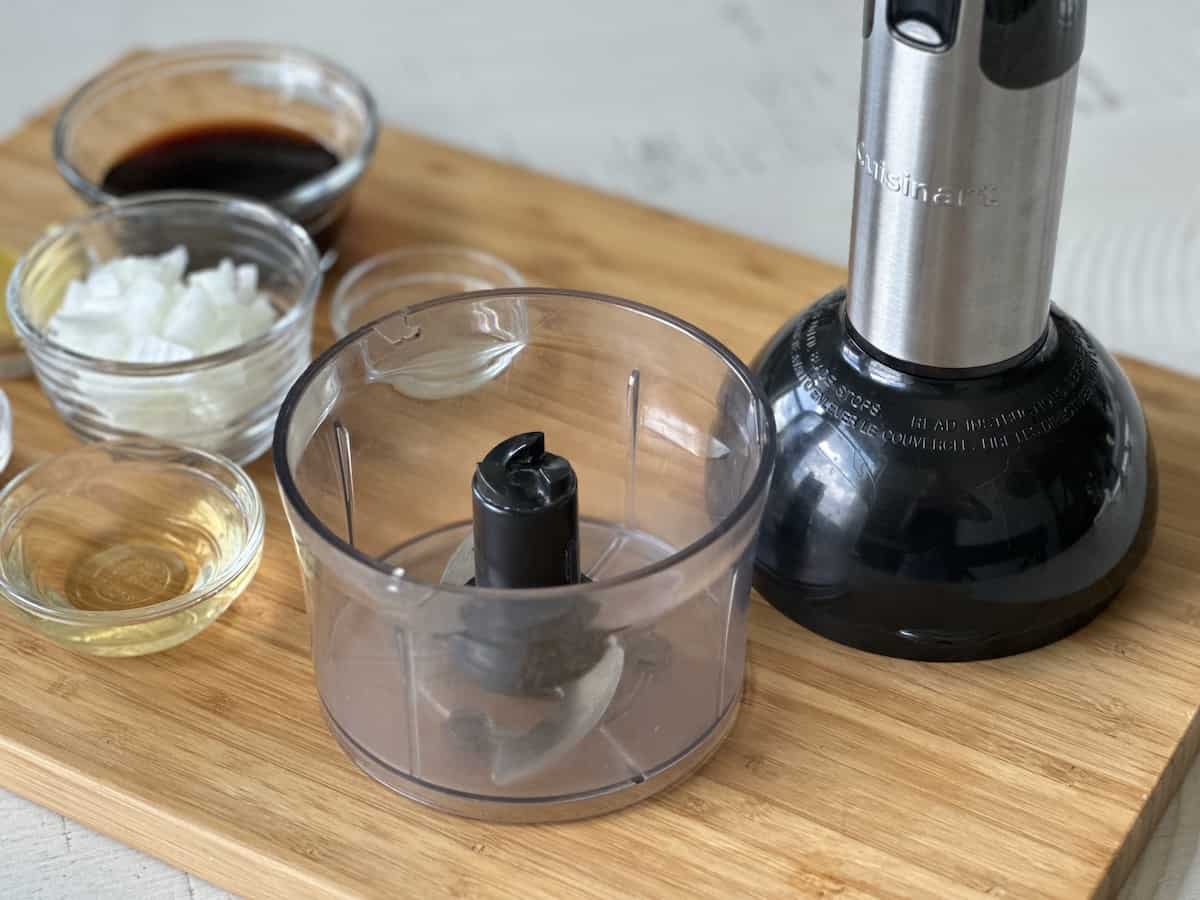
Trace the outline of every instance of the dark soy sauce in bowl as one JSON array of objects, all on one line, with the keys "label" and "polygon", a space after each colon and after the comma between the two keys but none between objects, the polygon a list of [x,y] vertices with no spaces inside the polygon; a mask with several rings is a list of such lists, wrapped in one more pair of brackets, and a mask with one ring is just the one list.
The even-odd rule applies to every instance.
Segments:
[{"label": "dark soy sauce in bowl", "polygon": [[117,196],[153,191],[174,190],[216,191],[271,202],[337,166],[340,160],[333,152],[309,135],[278,125],[248,122],[207,124],[164,133],[134,147],[107,170],[101,183],[102,190]]}]

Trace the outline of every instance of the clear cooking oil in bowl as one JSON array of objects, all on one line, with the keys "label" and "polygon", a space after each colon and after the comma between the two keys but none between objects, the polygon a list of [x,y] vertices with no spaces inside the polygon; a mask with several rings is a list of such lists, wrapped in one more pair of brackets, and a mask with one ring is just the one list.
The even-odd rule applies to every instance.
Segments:
[{"label": "clear cooking oil in bowl", "polygon": [[0,521],[7,522],[0,544],[0,581],[8,598],[44,635],[79,650],[100,655],[136,655],[166,649],[196,634],[223,612],[254,575],[261,545],[261,507],[249,481],[223,483],[219,469],[206,471],[196,465],[221,465],[218,458],[181,451],[177,460],[125,458],[113,462],[101,444],[49,461],[48,468],[59,469],[70,456],[100,454],[95,468],[68,465],[54,484],[36,466],[0,499]]}]

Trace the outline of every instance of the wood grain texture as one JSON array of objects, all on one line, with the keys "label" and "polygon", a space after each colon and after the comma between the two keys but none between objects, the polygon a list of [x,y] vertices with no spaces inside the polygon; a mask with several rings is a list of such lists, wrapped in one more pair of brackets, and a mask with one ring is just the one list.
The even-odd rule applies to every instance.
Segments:
[{"label": "wood grain texture", "polygon": [[[267,458],[249,467],[264,493],[269,528],[261,572],[246,594],[205,634],[175,651],[132,661],[76,657],[15,626],[0,627],[0,785],[248,896],[593,897],[621,896],[1102,897],[1116,892],[1197,748],[1200,695],[1200,491],[1192,475],[1200,434],[1189,404],[1196,383],[1150,366],[1129,365],[1150,413],[1161,457],[1162,523],[1150,560],[1110,611],[1074,637],[1046,650],[1001,661],[939,666],[871,657],[816,638],[755,601],[744,704],[729,741],[697,776],[655,800],[594,821],[552,826],[496,826],[450,818],[395,796],[360,775],[340,753],[321,721],[307,651],[307,626],[293,551]],[[341,269],[371,253],[413,241],[467,242],[506,257],[540,283],[607,291],[654,304],[696,322],[748,357],[788,314],[841,281],[842,272],[764,245],[390,130],[343,233]],[[79,210],[46,159],[49,119],[43,115],[0,146],[0,242],[26,243],[33,229]],[[8,383],[17,437],[11,473],[74,442],[31,381]],[[317,344],[330,341],[322,304]]]}]

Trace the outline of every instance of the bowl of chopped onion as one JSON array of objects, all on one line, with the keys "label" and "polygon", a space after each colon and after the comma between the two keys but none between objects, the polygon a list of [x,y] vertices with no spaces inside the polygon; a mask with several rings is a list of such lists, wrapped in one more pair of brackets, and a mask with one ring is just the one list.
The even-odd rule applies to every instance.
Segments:
[{"label": "bowl of chopped onion", "polygon": [[8,283],[7,309],[14,328],[25,345],[35,373],[59,415],[82,439],[97,440],[145,435],[221,454],[244,464],[269,448],[276,413],[288,389],[310,360],[314,308],[322,280],[318,251],[304,229],[265,204],[222,195],[172,192],[142,195],[102,207],[51,230],[20,259]]}]

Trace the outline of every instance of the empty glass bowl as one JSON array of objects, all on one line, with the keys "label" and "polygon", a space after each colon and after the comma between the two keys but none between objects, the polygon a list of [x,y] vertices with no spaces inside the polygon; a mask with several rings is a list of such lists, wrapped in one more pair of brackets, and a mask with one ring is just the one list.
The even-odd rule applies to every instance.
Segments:
[{"label": "empty glass bowl", "polygon": [[[267,205],[218,195],[173,193],[143,195],[102,207],[53,230],[21,259],[8,284],[7,310],[45,392],[66,424],[84,439],[97,440],[141,434],[226,455],[240,463],[256,458],[270,445],[275,415],[288,389],[310,360],[313,312],[322,279],[316,248],[304,230]],[[212,268],[223,258],[258,265],[258,289],[266,294],[280,316],[268,332],[230,350],[181,362],[158,364],[119,362],[83,355],[56,342],[46,334],[46,325],[63,300],[69,281],[86,276],[92,265],[122,256],[163,254],[177,245],[186,246],[192,269]]]},{"label": "empty glass bowl", "polygon": [[[279,416],[274,447],[276,471],[304,574],[317,685],[330,727],[349,755],[370,775],[403,794],[463,815],[521,821],[575,818],[618,808],[672,784],[704,761],[731,726],[742,686],[753,547],[774,458],[773,412],[743,364],[718,342],[684,322],[635,303],[591,294],[526,288],[467,294],[428,302],[385,317],[342,340],[319,358],[293,387]],[[543,431],[546,449],[569,459],[577,475],[580,528],[578,554],[587,583],[531,589],[483,589],[467,584],[473,571],[471,479],[478,461],[505,437]]]},{"label": "empty glass bowl", "polygon": [[13,612],[56,643],[81,652],[101,656],[133,656],[165,650],[194,636],[215,620],[246,587],[259,567],[265,516],[257,489],[245,473],[226,459],[202,452],[149,441],[130,440],[85,446],[48,459],[26,470],[0,491],[0,596]]},{"label": "empty glass bowl", "polygon": [[[102,187],[106,172],[131,150],[163,136],[230,124],[281,127],[310,137],[339,159],[335,166],[269,201],[324,242],[348,205],[351,192],[375,151],[379,128],[376,106],[367,88],[347,70],[310,52],[286,47],[245,42],[175,47],[114,66],[85,84],[65,103],[54,128],[53,151],[57,166],[69,185],[90,204],[108,203],[116,198]],[[171,187],[194,189],[201,186],[180,184]]]},{"label": "empty glass bowl", "polygon": [[330,322],[335,335],[340,338],[366,324],[398,310],[436,298],[474,291],[520,286],[526,283],[520,273],[506,262],[481,250],[450,245],[414,245],[378,255],[358,264],[343,277],[331,301]]},{"label": "empty glass bowl", "polygon": [[13,446],[13,420],[11,404],[7,395],[4,391],[0,389],[0,474],[6,469],[11,458]]}]

